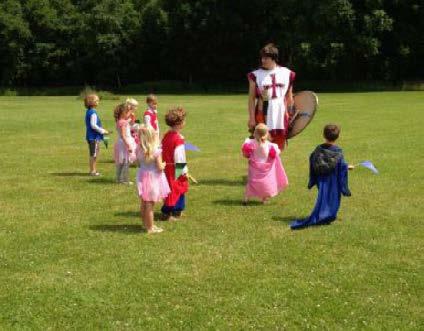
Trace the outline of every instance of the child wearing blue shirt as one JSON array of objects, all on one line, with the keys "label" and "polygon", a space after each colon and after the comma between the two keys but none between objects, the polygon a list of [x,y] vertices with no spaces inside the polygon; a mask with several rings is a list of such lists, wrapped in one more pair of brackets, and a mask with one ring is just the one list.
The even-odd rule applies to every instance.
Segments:
[{"label": "child wearing blue shirt", "polygon": [[96,166],[97,158],[99,151],[99,145],[104,135],[109,134],[109,132],[102,127],[100,119],[97,114],[95,107],[97,107],[99,103],[99,97],[95,94],[88,94],[84,99],[84,104],[87,109],[85,117],[86,133],[86,138],[89,148],[89,166],[90,170],[89,175],[92,176],[98,176],[101,174],[97,170]]}]

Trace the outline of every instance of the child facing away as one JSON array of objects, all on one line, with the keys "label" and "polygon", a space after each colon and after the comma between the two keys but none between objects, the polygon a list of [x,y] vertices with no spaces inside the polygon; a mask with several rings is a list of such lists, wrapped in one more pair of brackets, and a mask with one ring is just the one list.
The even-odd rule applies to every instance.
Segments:
[{"label": "child facing away", "polygon": [[130,113],[129,118],[130,129],[131,135],[134,139],[136,145],[139,145],[139,136],[138,132],[139,128],[139,120],[137,120],[136,112],[139,104],[137,100],[133,98],[127,98],[125,102],[125,105]]},{"label": "child facing away", "polygon": [[310,216],[304,219],[297,220],[293,221],[290,225],[292,229],[298,229],[314,225],[328,224],[335,220],[340,206],[341,199],[341,195],[348,196],[352,196],[348,186],[348,169],[355,168],[345,162],[342,149],[334,143],[338,139],[340,132],[340,126],[333,124],[329,124],[324,127],[323,134],[325,141],[323,144],[317,146],[310,156],[309,163],[309,177],[308,190],[316,185],[318,189],[318,195],[315,206]]},{"label": "child facing away", "polygon": [[164,136],[162,140],[162,159],[166,162],[165,173],[171,191],[165,200],[161,210],[163,215],[163,220],[174,221],[181,217],[182,212],[185,208],[185,194],[188,190],[188,171],[186,161],[184,137],[180,134],[180,130],[185,126],[185,121],[186,113],[184,109],[180,107],[176,107],[169,110],[165,117],[166,124],[171,128]]},{"label": "child facing away", "polygon": [[134,162],[136,158],[135,152],[136,146],[134,139],[131,135],[130,130],[129,118],[131,113],[125,103],[116,106],[114,110],[114,117],[116,122],[116,126],[118,137],[114,147],[114,156],[116,168],[116,181],[119,183],[131,185],[132,183],[129,179],[129,169],[130,163]]},{"label": "child facing away", "polygon": [[147,109],[144,113],[144,124],[153,128],[158,136],[159,138],[159,124],[157,114],[158,111],[157,108],[158,101],[156,96],[153,94],[149,94],[146,98]]},{"label": "child facing away", "polygon": [[166,163],[162,161],[162,151],[159,146],[159,140],[155,131],[150,127],[141,124],[139,132],[140,140],[140,144],[137,150],[137,157],[139,164],[136,180],[138,192],[141,204],[140,210],[143,223],[147,233],[159,233],[164,230],[154,225],[154,215],[153,211],[155,203],[161,201],[167,197],[170,191],[167,179],[163,171],[165,168]]},{"label": "child facing away", "polygon": [[96,108],[99,103],[99,97],[95,94],[90,94],[84,97],[84,104],[86,108],[85,120],[86,130],[86,138],[89,148],[89,170],[90,168],[89,176],[98,176],[101,174],[97,170],[97,158],[99,154],[100,146],[100,141],[103,140],[104,135],[109,134],[107,130],[103,128],[99,117],[97,113]]},{"label": "child facing away", "polygon": [[270,198],[275,196],[280,192],[287,187],[288,183],[287,177],[280,158],[280,150],[277,144],[272,143],[268,141],[269,134],[267,126],[261,123],[256,126],[253,133],[254,139],[246,139],[242,147],[243,156],[249,159],[248,174],[248,180],[245,191],[244,204],[246,205],[249,199],[255,197],[260,198],[264,204]]}]

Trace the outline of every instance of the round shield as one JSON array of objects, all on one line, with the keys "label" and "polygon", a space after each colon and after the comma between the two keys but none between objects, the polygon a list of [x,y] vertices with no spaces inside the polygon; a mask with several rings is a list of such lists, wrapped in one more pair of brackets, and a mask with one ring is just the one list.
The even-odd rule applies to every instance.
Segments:
[{"label": "round shield", "polygon": [[289,125],[289,129],[287,137],[288,139],[292,138],[302,132],[307,125],[311,122],[318,107],[318,97],[314,92],[310,91],[302,91],[294,94],[294,105],[295,111],[293,117],[291,117]]}]

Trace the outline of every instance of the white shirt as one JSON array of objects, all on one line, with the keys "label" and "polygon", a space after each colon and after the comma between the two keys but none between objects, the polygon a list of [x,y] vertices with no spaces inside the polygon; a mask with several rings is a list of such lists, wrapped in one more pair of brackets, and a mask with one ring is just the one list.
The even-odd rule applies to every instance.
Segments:
[{"label": "white shirt", "polygon": [[97,115],[93,113],[90,118],[90,125],[92,129],[100,133],[101,134],[105,134],[106,132],[106,130],[102,128],[97,125]]}]

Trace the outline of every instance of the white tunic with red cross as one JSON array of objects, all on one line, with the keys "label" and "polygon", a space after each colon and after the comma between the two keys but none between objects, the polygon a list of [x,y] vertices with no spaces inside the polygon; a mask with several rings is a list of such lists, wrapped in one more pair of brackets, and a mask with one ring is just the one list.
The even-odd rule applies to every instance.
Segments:
[{"label": "white tunic with red cross", "polygon": [[261,68],[254,71],[247,76],[256,83],[256,97],[265,96],[264,101],[268,101],[268,108],[263,110],[267,116],[266,124],[270,130],[276,130],[285,129],[285,122],[286,102],[285,98],[289,88],[294,80],[295,74],[294,72],[285,67],[276,66],[273,70],[266,70]]}]

